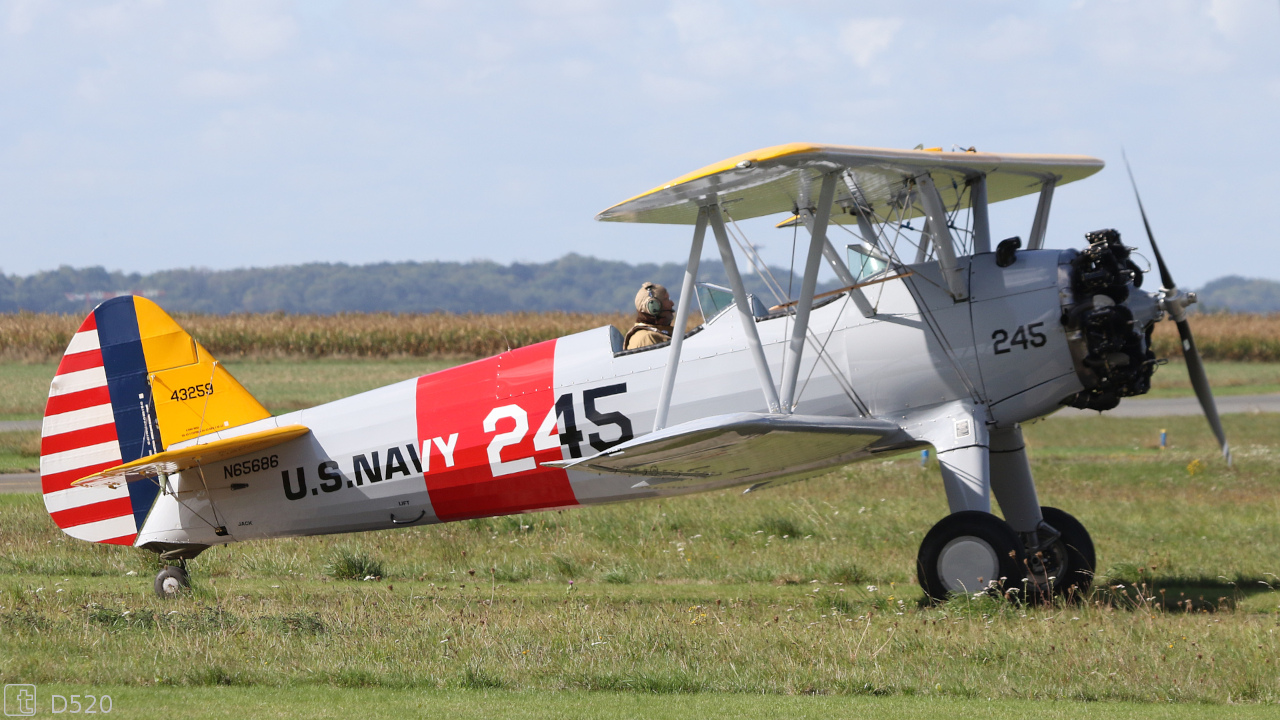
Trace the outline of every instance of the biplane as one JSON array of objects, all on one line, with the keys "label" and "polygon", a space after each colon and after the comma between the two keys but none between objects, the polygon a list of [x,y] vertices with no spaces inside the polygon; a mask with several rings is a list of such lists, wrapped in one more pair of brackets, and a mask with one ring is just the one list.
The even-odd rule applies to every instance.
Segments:
[{"label": "biplane", "polygon": [[[103,301],[75,332],[52,382],[43,424],[41,468],[45,505],[56,524],[75,539],[148,548],[166,564],[154,581],[157,594],[169,596],[187,586],[186,562],[213,545],[278,537],[377,530],[744,486],[747,493],[823,473],[841,465],[932,448],[950,512],[925,534],[916,564],[920,584],[931,598],[996,588],[1034,598],[1087,589],[1096,563],[1092,542],[1082,523],[1060,509],[1040,505],[1019,425],[1067,406],[1105,410],[1147,390],[1157,361],[1150,348],[1152,326],[1166,315],[1178,322],[1194,386],[1229,463],[1230,454],[1184,314],[1194,296],[1178,292],[1156,248],[1163,288],[1141,291],[1143,273],[1113,230],[1090,233],[1082,250],[1044,247],[1054,189],[1098,172],[1104,163],[1092,157],[951,152],[792,144],[747,153],[696,171],[602,211],[599,221],[690,225],[693,233],[673,327],[685,328],[696,304],[704,323],[659,345],[627,351],[616,328],[603,327],[522,348],[305,410],[273,416],[203,347],[149,299],[127,296]],[[788,297],[775,281],[768,300],[746,292],[735,249],[759,271],[759,258],[741,236],[737,221],[770,215],[808,237],[798,297]],[[1035,193],[1039,201],[1028,237],[992,242],[988,219],[989,204]],[[709,229],[730,286],[700,284],[697,273]],[[817,294],[818,275],[825,261],[839,279],[839,291]]]}]

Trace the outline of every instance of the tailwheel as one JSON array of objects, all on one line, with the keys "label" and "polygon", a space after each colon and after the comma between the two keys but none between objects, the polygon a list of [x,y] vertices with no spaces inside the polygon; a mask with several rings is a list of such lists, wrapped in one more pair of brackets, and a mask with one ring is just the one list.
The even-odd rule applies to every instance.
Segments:
[{"label": "tailwheel", "polygon": [[1048,601],[1055,595],[1077,598],[1086,595],[1093,580],[1096,564],[1096,557],[1092,541],[1084,526],[1071,515],[1057,508],[1041,507],[1044,525],[1026,545],[1026,574],[1029,592],[1042,601]]},{"label": "tailwheel", "polygon": [[165,599],[176,597],[190,587],[189,577],[184,567],[177,566],[165,566],[158,574],[155,580],[154,589],[158,596]]},{"label": "tailwheel", "polygon": [[937,601],[945,600],[952,593],[974,593],[991,589],[1020,588],[1025,572],[1023,565],[1023,543],[1016,532],[1001,519],[989,513],[978,511],[964,511],[951,514],[936,524],[925,537],[919,550],[917,569],[919,583],[929,597]]}]

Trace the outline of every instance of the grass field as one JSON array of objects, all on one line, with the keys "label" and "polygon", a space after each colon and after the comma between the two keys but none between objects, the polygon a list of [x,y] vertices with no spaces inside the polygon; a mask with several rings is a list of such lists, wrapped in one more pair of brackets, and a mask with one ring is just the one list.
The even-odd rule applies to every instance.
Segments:
[{"label": "grass field", "polygon": [[[154,560],[139,550],[85,545],[59,534],[35,496],[0,496],[0,674],[4,682],[67,683],[121,688],[122,698],[153,699],[225,697],[270,716],[271,702],[291,697],[325,717],[325,698],[394,698],[391,707],[451,707],[481,698],[537,716],[578,713],[583,716],[692,715],[696,708],[803,716],[856,711],[1063,715],[1207,712],[1203,705],[1280,702],[1280,522],[1280,478],[1273,467],[1280,448],[1280,416],[1226,416],[1237,453],[1237,470],[1222,468],[1201,418],[1049,420],[1027,428],[1042,500],[1077,514],[1095,536],[1102,570],[1098,591],[1081,604],[1030,608],[987,599],[959,598],[936,608],[924,605],[911,571],[919,539],[946,510],[935,467],[921,468],[917,457],[853,466],[823,478],[746,496],[729,491],[679,499],[508,517],[361,535],[278,540],[210,550],[191,564],[197,586],[191,596],[166,604],[150,594]],[[377,575],[374,581],[335,580],[339,567]],[[987,700],[1106,701],[1102,703],[985,704]],[[1172,449],[1155,450],[1158,427],[1169,428]]]},{"label": "grass field", "polygon": [[[285,359],[242,359],[228,362],[227,367],[268,409],[277,414],[312,406],[451,366],[465,360],[461,358],[450,359],[406,357],[370,359],[329,358],[304,361]],[[56,363],[0,362],[0,420],[35,420],[41,417]],[[1216,394],[1231,395],[1280,392],[1280,363],[1252,362],[1208,362],[1206,369]],[[0,473],[38,470],[39,433],[32,431],[20,432],[0,432]],[[1177,361],[1157,369],[1149,397],[1190,396],[1192,392],[1184,365]]]},{"label": "grass field", "polygon": [[[309,407],[455,365],[462,359],[435,359],[410,357],[367,360],[332,358],[310,361],[276,360],[254,360],[228,363],[227,367],[260,401],[276,414]],[[0,420],[33,420],[41,417],[56,363],[0,363]],[[34,431],[0,432],[0,472],[38,471],[39,449],[39,433]]]},{"label": "grass field", "polygon": [[[458,364],[468,358],[438,359],[409,357],[405,358],[358,359],[329,358],[305,361],[282,359],[239,359],[226,362],[226,366],[239,381],[274,413],[286,412],[322,403]],[[19,362],[0,362],[0,420],[38,419],[43,413],[50,383],[57,366],[56,362],[27,363]],[[1280,363],[1244,362],[1207,362],[1206,370],[1215,392],[1223,395],[1280,392]],[[1155,371],[1150,397],[1190,396],[1192,391],[1182,362],[1171,362]]]},{"label": "grass field", "polygon": [[[128,717],[232,715],[248,717],[430,714],[527,717],[824,717],[862,713],[1069,717],[1264,717],[1280,697],[1280,473],[1280,415],[1225,416],[1239,466],[1223,469],[1203,419],[1051,419],[1027,426],[1027,436],[1043,503],[1065,508],[1085,522],[1097,543],[1101,578],[1085,603],[1032,608],[974,597],[928,607],[914,581],[914,556],[923,533],[946,512],[936,466],[922,468],[917,456],[853,466],[822,478],[743,497],[736,490],[672,500],[517,516],[361,535],[277,540],[212,549],[192,563],[195,590],[177,602],[160,602],[149,590],[156,561],[141,550],[80,544],[56,530],[36,495],[0,495],[0,681],[39,683],[42,693],[112,693],[117,714]],[[274,413],[300,408],[445,367],[455,360],[330,360],[241,360],[228,366]],[[6,419],[39,417],[53,364],[0,363],[0,409]],[[1280,384],[1280,364],[1209,363],[1217,392],[1266,392]],[[0,468],[34,464],[38,433],[0,433]],[[1172,365],[1158,372],[1156,395],[1189,394],[1183,367]],[[1157,450],[1159,429],[1168,429],[1171,448]]]},{"label": "grass field", "polygon": [[[1274,393],[1280,392],[1280,362],[1206,362],[1205,368],[1215,395],[1220,396]],[[1179,360],[1172,360],[1167,364],[1158,368],[1152,379],[1152,390],[1143,397],[1177,397],[1190,396],[1194,394],[1189,381],[1185,364]]]},{"label": "grass field", "polygon": [[595,720],[691,718],[789,718],[822,720],[850,717],[920,718],[930,714],[943,717],[1021,720],[1031,716],[1042,720],[1090,720],[1096,718],[1159,720],[1200,719],[1209,713],[1224,720],[1270,718],[1276,709],[1259,705],[1214,705],[1120,702],[1097,703],[969,700],[936,696],[853,696],[729,694],[689,694],[661,695],[596,691],[532,691],[454,689],[410,691],[392,689],[315,686],[276,688],[242,687],[159,688],[72,686],[55,685],[39,687],[42,712],[47,712],[52,695],[109,696],[113,715],[128,718],[202,718],[305,717],[317,720],[345,720],[355,714],[367,719],[421,717],[470,720],[553,718]]}]

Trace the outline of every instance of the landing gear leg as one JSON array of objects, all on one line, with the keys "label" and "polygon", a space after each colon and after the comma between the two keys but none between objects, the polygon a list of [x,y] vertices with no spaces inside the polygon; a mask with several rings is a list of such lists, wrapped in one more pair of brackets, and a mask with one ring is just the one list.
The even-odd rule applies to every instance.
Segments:
[{"label": "landing gear leg", "polygon": [[927,595],[937,601],[945,600],[952,593],[975,593],[997,588],[1001,591],[1021,588],[1025,577],[1023,544],[1017,532],[1007,523],[991,513],[991,470],[985,413],[967,404],[958,403],[944,408],[937,418],[927,425],[929,432],[925,437],[935,447],[951,514],[936,524],[923,539],[917,559],[917,578]]},{"label": "landing gear leg", "polygon": [[990,460],[991,488],[1009,525],[1019,534],[1026,559],[1025,571],[1028,596],[1047,602],[1053,595],[1081,595],[1090,588],[1096,563],[1092,541],[1084,527],[1072,516],[1058,509],[1040,506],[1026,454],[1020,427],[990,431]]},{"label": "landing gear leg", "polygon": [[154,587],[156,594],[163,599],[173,598],[186,591],[190,586],[185,560],[180,560],[180,566],[165,566],[158,574],[155,580]]},{"label": "landing gear leg", "polygon": [[1014,530],[1020,533],[1031,533],[1038,529],[1043,519],[1025,448],[1020,426],[1004,429],[994,429],[989,432],[989,460],[991,489],[1006,520]]}]

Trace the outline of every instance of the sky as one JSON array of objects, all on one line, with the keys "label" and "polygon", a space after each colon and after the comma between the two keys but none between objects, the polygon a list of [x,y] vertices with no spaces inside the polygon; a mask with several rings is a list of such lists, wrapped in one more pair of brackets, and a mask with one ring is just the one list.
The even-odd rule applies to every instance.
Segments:
[{"label": "sky", "polygon": [[[884,147],[957,146],[989,151],[1095,155],[1108,163],[1101,174],[1056,190],[1047,245],[1079,248],[1087,231],[1111,226],[1146,253],[1142,227],[1121,161],[1122,148],[1133,165],[1154,230],[1178,284],[1192,288],[1229,273],[1280,280],[1272,212],[1280,190],[1280,4],[1273,0],[858,2],[839,0],[632,2],[549,0],[530,2],[279,0],[0,0],[0,273],[23,274],[69,265],[142,272],[184,267],[227,268],[303,263],[453,260],[548,261],[570,252],[632,262],[684,262],[690,228],[595,222],[598,211],[698,167],[753,149],[796,141]],[[992,206],[993,237],[1028,236],[1034,199]],[[792,233],[759,220],[746,231],[772,263],[789,265]]]}]

